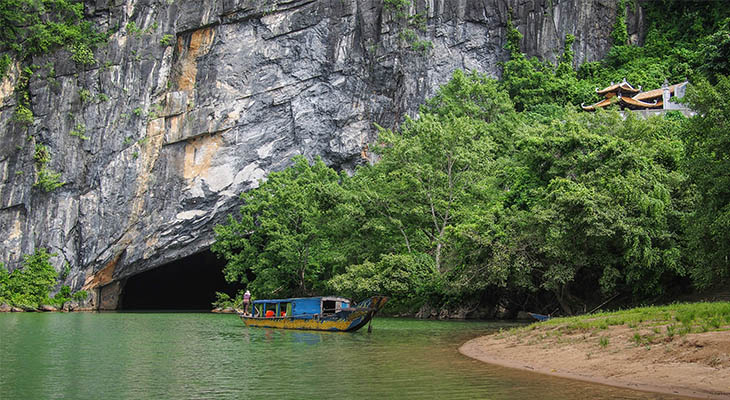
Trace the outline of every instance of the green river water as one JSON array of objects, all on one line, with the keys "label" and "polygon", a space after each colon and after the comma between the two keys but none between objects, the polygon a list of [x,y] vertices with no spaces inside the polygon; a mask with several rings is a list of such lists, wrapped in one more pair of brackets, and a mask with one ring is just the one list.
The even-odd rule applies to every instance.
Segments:
[{"label": "green river water", "polygon": [[668,399],[667,395],[652,394],[550,377],[488,365],[461,355],[457,349],[465,341],[509,325],[491,322],[451,322],[377,318],[369,335],[366,328],[354,333],[304,332],[245,327],[237,316],[205,313],[121,313],[0,313],[0,399],[393,399]]}]

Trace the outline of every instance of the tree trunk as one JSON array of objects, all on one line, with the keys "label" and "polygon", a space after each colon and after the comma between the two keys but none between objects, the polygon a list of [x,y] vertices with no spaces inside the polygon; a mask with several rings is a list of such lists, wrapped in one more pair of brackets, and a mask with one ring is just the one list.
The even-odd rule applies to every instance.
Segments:
[{"label": "tree trunk", "polygon": [[565,314],[570,315],[574,315],[572,308],[569,301],[570,297],[568,290],[564,285],[562,287],[554,291],[558,302],[561,308]]}]

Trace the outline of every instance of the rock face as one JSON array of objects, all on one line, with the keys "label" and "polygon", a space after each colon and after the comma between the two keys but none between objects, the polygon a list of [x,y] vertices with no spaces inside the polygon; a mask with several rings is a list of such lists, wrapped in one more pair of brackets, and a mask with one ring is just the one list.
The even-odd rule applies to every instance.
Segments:
[{"label": "rock face", "polygon": [[[16,100],[12,90],[19,76],[18,65],[0,85],[0,238],[0,261],[11,269],[18,268],[23,255],[43,246],[58,255],[51,260],[59,271],[68,263],[72,269],[64,284],[91,291],[96,308],[116,309],[125,278],[208,248],[213,240],[212,228],[235,209],[239,193],[253,188],[271,171],[287,167],[293,155],[321,156],[327,164],[346,170],[369,160],[368,145],[375,140],[374,123],[393,128],[405,113],[413,114],[419,104],[450,78],[454,69],[472,69],[498,77],[500,61],[505,61],[505,27],[511,9],[514,23],[524,35],[522,46],[526,53],[553,60],[561,51],[565,34],[575,34],[576,63],[600,59],[610,47],[609,36],[616,12],[614,0],[419,0],[405,10],[392,10],[378,0],[86,0],[86,11],[101,29],[115,31],[106,44],[95,50],[95,65],[76,65],[64,49],[33,61],[38,67],[29,84],[34,121],[30,127],[11,121]],[[65,185],[48,193],[33,185],[39,173],[33,156],[37,144],[46,145],[52,158],[46,167],[60,173]]]}]

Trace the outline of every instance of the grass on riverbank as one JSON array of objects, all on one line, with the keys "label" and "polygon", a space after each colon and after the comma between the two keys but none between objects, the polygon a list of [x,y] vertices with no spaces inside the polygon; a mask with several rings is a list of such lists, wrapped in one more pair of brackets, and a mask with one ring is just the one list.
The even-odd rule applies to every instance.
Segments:
[{"label": "grass on riverbank", "polygon": [[[625,310],[570,317],[555,318],[500,333],[498,337],[513,337],[517,338],[530,336],[532,341],[550,337],[557,338],[581,334],[582,338],[599,336],[598,345],[605,348],[611,339],[600,334],[612,327],[625,326],[634,331],[631,341],[638,345],[647,345],[662,342],[670,342],[677,337],[683,337],[690,333],[730,330],[730,302],[701,302],[699,303],[681,303],[662,306],[643,307]],[[543,332],[536,336],[537,331]]]}]

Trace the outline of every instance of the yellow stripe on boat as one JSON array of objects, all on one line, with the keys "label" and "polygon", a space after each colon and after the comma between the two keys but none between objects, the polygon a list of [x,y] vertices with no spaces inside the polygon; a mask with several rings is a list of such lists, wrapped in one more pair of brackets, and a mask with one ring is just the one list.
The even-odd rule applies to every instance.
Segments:
[{"label": "yellow stripe on boat", "polygon": [[341,330],[343,331],[349,328],[353,321],[348,320],[326,321],[320,321],[311,319],[307,320],[302,319],[272,318],[244,318],[244,321],[247,326],[264,327],[291,329],[318,330]]}]

